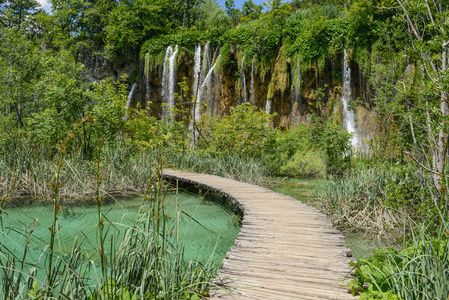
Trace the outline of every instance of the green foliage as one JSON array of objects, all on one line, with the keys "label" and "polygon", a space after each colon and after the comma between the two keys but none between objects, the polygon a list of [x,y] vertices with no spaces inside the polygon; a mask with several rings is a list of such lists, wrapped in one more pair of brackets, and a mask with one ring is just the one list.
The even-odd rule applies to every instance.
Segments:
[{"label": "green foliage", "polygon": [[108,24],[105,28],[106,36],[106,40],[105,53],[107,58],[111,60],[117,60],[126,58],[127,49],[136,49],[147,39],[152,36],[159,34],[165,30],[167,19],[165,18],[163,9],[166,4],[165,0],[147,2],[142,0],[136,1],[121,1],[117,6],[110,14],[108,20]]},{"label": "green foliage", "polygon": [[316,7],[298,10],[289,18],[288,18],[284,27],[284,35],[286,36],[288,45],[287,54],[292,57],[294,53],[299,53],[303,62],[318,64],[320,72],[325,68],[323,63],[325,59],[336,59],[342,51],[344,47],[344,38],[347,34],[347,21],[342,16],[337,7],[330,5],[322,7]]},{"label": "green foliage", "polygon": [[323,151],[325,155],[328,172],[332,174],[342,174],[351,167],[352,148],[350,142],[351,134],[337,125],[324,122],[324,120],[320,118],[315,118],[310,125],[309,138],[319,148]]},{"label": "green foliage", "polygon": [[246,103],[233,108],[232,106],[230,115],[221,118],[205,115],[198,124],[201,136],[199,143],[199,149],[207,153],[219,156],[225,156],[232,155],[236,153],[244,157],[251,157],[258,158],[262,156],[264,150],[273,137],[274,130],[266,124],[271,116],[264,111],[256,108],[248,103]]},{"label": "green foliage", "polygon": [[295,177],[324,177],[326,173],[326,163],[324,159],[324,155],[318,151],[314,151],[310,149],[308,150],[298,150],[291,158],[286,164],[280,167],[280,174]]},{"label": "green foliage", "polygon": [[350,263],[354,268],[357,278],[351,281],[348,285],[354,295],[360,295],[360,299],[445,299],[449,296],[448,279],[448,239],[447,235],[448,226],[447,219],[440,219],[438,227],[434,228],[435,219],[431,218],[424,224],[419,225],[417,232],[412,229],[411,236],[412,245],[399,251],[392,249],[379,249],[367,258],[358,259],[356,263]]},{"label": "green foliage", "polygon": [[310,125],[306,124],[302,124],[296,129],[278,133],[274,142],[271,143],[267,149],[266,156],[267,163],[274,174],[300,177],[321,176],[328,174],[339,174],[348,169],[351,165],[351,151],[349,143],[350,135],[344,130],[335,125],[325,123],[321,122],[314,122]]},{"label": "green foliage", "polygon": [[95,123],[95,135],[103,137],[112,142],[122,131],[125,124],[126,109],[125,105],[127,100],[127,92],[125,84],[117,82],[118,83],[114,83],[109,79],[98,83],[94,83],[92,90],[86,91],[86,96],[91,100],[92,106],[89,105],[87,109],[91,112],[92,117]]}]

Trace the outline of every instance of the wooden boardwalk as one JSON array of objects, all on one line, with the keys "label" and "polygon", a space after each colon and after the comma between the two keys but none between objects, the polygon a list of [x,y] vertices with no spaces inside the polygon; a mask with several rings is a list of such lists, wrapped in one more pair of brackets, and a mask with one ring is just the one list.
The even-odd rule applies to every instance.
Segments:
[{"label": "wooden boardwalk", "polygon": [[218,192],[226,196],[244,212],[241,231],[223,263],[216,282],[226,289],[213,289],[210,294],[213,299],[356,299],[347,292],[346,281],[351,270],[348,264],[351,251],[347,248],[343,237],[339,231],[335,229],[327,218],[315,209],[287,196],[279,194],[265,188],[215,176],[171,170],[164,170],[164,178],[175,179]]}]

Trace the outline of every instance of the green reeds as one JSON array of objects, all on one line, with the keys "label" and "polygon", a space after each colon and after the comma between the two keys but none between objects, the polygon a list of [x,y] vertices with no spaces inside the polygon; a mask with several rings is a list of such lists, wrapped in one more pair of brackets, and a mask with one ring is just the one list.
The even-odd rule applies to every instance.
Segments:
[{"label": "green reeds", "polygon": [[424,223],[416,223],[411,220],[408,224],[409,235],[404,240],[403,250],[399,251],[392,249],[379,249],[368,258],[359,259],[357,263],[353,263],[357,277],[348,285],[354,295],[362,294],[364,299],[400,299],[404,300],[425,299],[448,299],[449,295],[449,223],[446,209],[440,210],[435,203],[435,209],[439,212],[432,218],[428,218]]},{"label": "green reeds", "polygon": [[[107,154],[99,147],[96,164],[96,196],[98,216],[97,236],[101,238],[96,241],[90,240],[80,231],[80,240],[75,240],[71,252],[65,255],[57,248],[56,237],[64,234],[64,229],[58,229],[58,214],[63,207],[58,193],[61,186],[61,174],[69,169],[61,153],[54,181],[52,185],[54,189],[54,217],[50,227],[51,235],[49,243],[36,260],[28,255],[29,245],[33,238],[33,226],[25,230],[18,228],[9,228],[1,233],[8,236],[7,230],[21,232],[27,242],[23,246],[22,255],[15,254],[17,249],[8,249],[8,243],[3,240],[0,245],[0,269],[1,275],[0,297],[4,299],[24,299],[28,298],[51,299],[197,299],[206,295],[211,278],[215,276],[215,270],[210,263],[203,265],[194,262],[186,263],[183,257],[183,248],[177,241],[177,232],[169,228],[166,223],[167,216],[164,211],[164,184],[161,174],[164,165],[162,159],[155,159],[157,167],[152,169],[153,173],[140,209],[136,213],[136,222],[130,226],[110,222],[107,217],[107,212],[102,211],[103,192],[101,187],[104,182],[104,160]],[[82,249],[81,245],[88,246],[98,255],[88,258]],[[81,174],[76,174],[76,178],[82,178]]]},{"label": "green reeds", "polygon": [[323,192],[318,203],[320,207],[332,220],[334,224],[346,225],[357,228],[373,231],[379,234],[383,235],[392,230],[396,229],[400,229],[403,219],[402,201],[396,198],[395,189],[403,183],[404,178],[388,169],[378,168],[360,168],[355,169],[344,178],[335,178],[327,180]]},{"label": "green reeds", "polygon": [[206,153],[196,152],[190,152],[165,153],[163,155],[169,163],[173,165],[175,168],[187,170],[195,172],[210,174],[233,179],[253,184],[263,184],[270,175],[268,168],[260,159],[256,159],[245,157],[240,157],[239,155],[215,156]]}]

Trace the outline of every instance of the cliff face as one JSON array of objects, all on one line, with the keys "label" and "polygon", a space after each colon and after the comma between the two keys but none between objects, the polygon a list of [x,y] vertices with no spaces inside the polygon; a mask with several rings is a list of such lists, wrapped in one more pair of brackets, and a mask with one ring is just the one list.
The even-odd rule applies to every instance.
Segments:
[{"label": "cliff face", "polygon": [[[84,62],[89,71],[86,76],[90,80],[98,80],[108,76],[117,78],[124,73],[134,73],[131,79],[137,84],[132,97],[131,105],[135,106],[138,102],[143,107],[148,107],[151,114],[162,118],[168,104],[162,105],[168,101],[163,91],[172,90],[172,94],[182,94],[178,83],[184,80],[190,88],[188,94],[183,96],[183,106],[193,118],[193,105],[191,100],[195,94],[201,106],[194,116],[209,114],[213,116],[222,116],[228,114],[231,107],[248,101],[259,108],[276,115],[273,120],[273,125],[280,127],[294,127],[304,122],[308,122],[311,114],[329,118],[335,123],[340,124],[345,128],[345,116],[340,99],[343,92],[343,53],[340,60],[333,61],[327,60],[320,71],[316,66],[300,69],[299,63],[286,56],[282,47],[275,58],[268,62],[242,56],[236,45],[230,45],[228,54],[223,58],[220,47],[214,49],[208,44],[203,43],[192,53],[183,48],[178,50],[172,67],[165,55],[165,61],[154,66],[146,75],[144,63],[130,59],[127,64],[114,66],[98,57],[86,56]],[[355,108],[356,133],[359,144],[359,149],[366,150],[364,139],[369,138],[370,127],[373,122],[369,111],[363,108],[365,103],[370,101],[371,90],[367,79],[354,62],[348,62],[351,71],[349,77],[351,94],[352,104]],[[181,104],[179,99],[175,99],[174,105]],[[166,86],[170,81],[172,86]]]}]

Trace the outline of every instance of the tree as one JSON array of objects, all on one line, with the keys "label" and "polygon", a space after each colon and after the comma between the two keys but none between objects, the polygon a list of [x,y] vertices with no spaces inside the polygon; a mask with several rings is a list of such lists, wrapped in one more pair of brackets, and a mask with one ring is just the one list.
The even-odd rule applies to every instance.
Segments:
[{"label": "tree", "polygon": [[[445,165],[447,156],[448,142],[448,125],[449,109],[448,98],[449,78],[447,70],[449,37],[449,25],[447,18],[449,11],[447,5],[440,2],[442,1],[429,3],[429,0],[410,0],[406,2],[401,0],[397,0],[403,18],[407,27],[407,32],[409,37],[413,52],[418,58],[423,71],[423,78],[425,85],[420,84],[421,89],[419,93],[426,95],[424,113],[428,116],[425,123],[427,130],[429,143],[428,146],[431,152],[430,165],[424,166],[432,175],[434,184],[440,195],[444,195]],[[430,116],[433,112],[437,112],[438,121],[436,122]],[[422,162],[416,159],[422,166]]]},{"label": "tree", "polygon": [[[38,64],[39,61],[36,47],[24,33],[14,28],[4,28],[0,34],[0,93],[2,101],[2,111],[13,111],[15,115],[14,119],[18,128],[24,128],[24,111],[26,111],[26,106],[32,102],[33,96],[33,80],[39,71]],[[10,117],[8,112],[5,117]]]},{"label": "tree", "polygon": [[18,29],[26,28],[23,25],[30,15],[32,15],[38,12],[39,4],[36,0],[11,0],[5,1],[0,3],[0,7],[1,11],[0,16],[2,16],[2,21],[5,26],[11,27],[15,27]]},{"label": "tree", "polygon": [[245,1],[242,7],[242,22],[249,22],[249,21],[258,19],[260,17],[263,7],[262,5],[256,5],[251,1],[253,0],[248,0],[246,1]]},{"label": "tree", "polygon": [[226,12],[232,19],[235,25],[237,24],[240,12],[240,10],[235,8],[234,0],[226,0],[225,3]]},{"label": "tree", "polygon": [[269,19],[280,20],[285,17],[291,15],[292,11],[291,6],[286,3],[282,3],[282,0],[269,0],[263,4],[267,7],[268,11],[265,17]]},{"label": "tree", "polygon": [[126,59],[126,55],[130,50],[137,49],[143,42],[151,37],[164,32],[168,30],[167,9],[169,2],[166,0],[140,0],[132,1],[126,0],[120,2],[115,9],[111,12],[108,20],[108,24],[105,29],[106,33],[106,37],[105,56],[110,60]]}]

